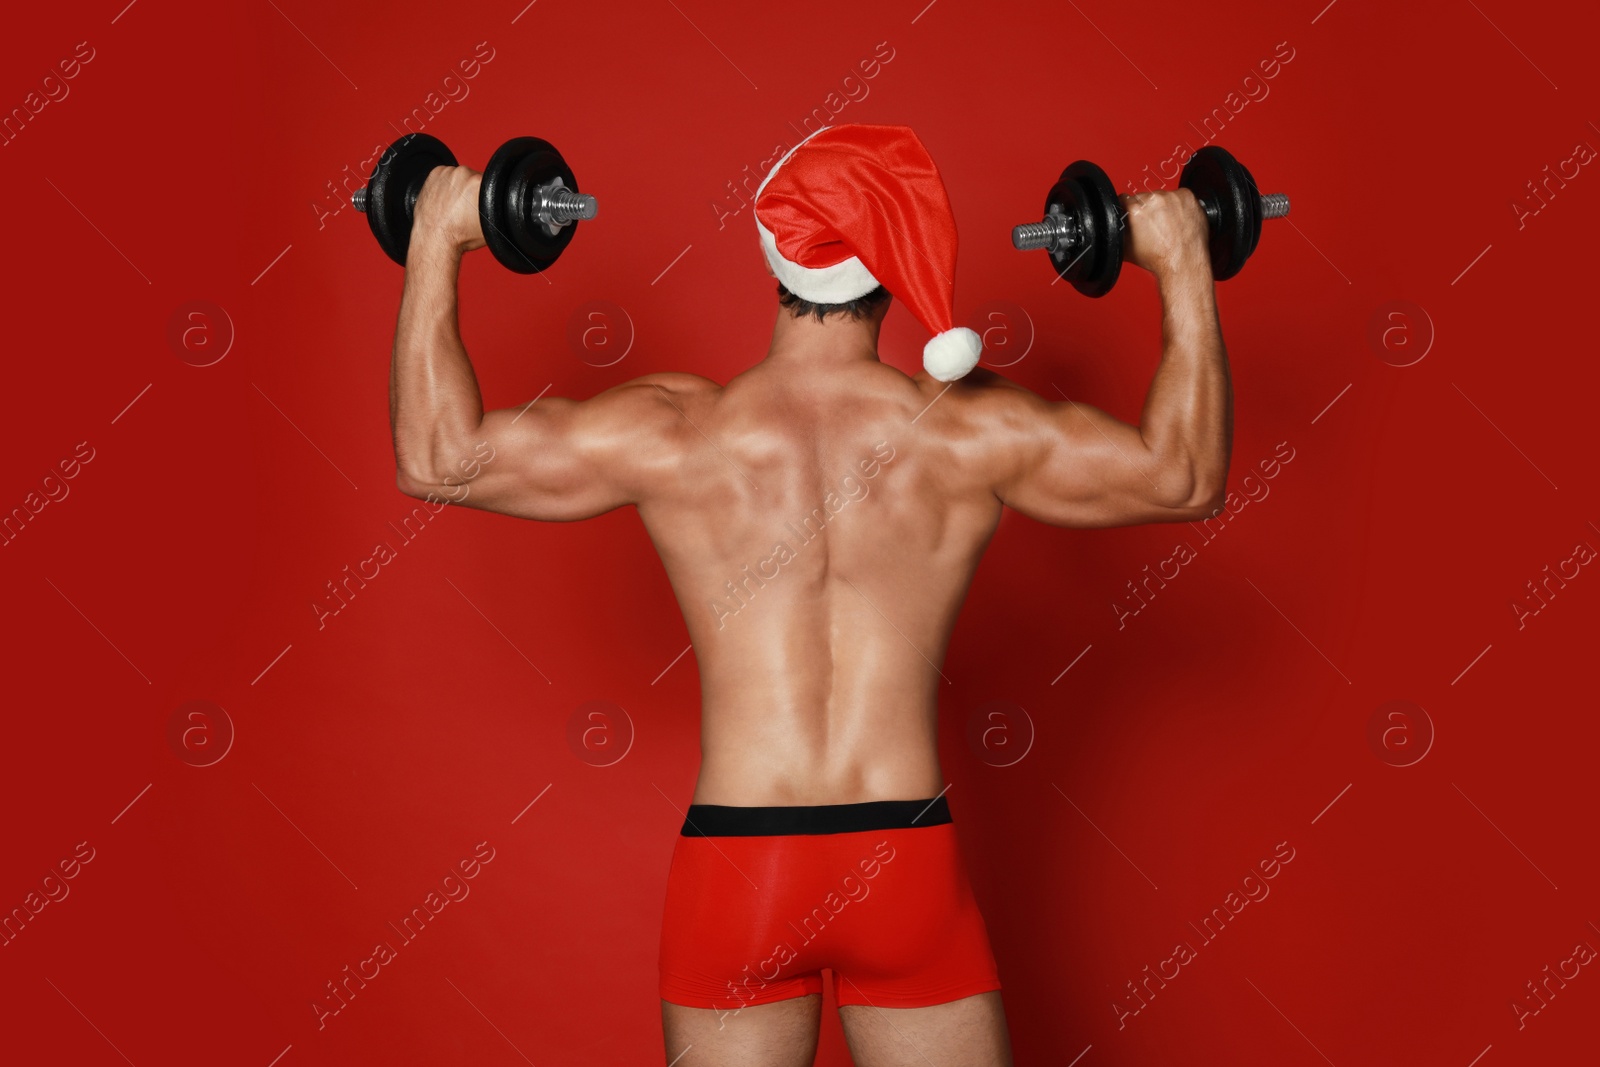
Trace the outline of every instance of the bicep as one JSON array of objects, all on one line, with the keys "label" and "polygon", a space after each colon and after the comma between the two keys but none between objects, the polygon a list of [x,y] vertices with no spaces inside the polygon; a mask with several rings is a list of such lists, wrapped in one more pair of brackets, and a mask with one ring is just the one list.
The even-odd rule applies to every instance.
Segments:
[{"label": "bicep", "polygon": [[667,389],[641,378],[583,401],[546,396],[522,406],[485,412],[476,430],[457,443],[452,452],[461,458],[449,469],[441,472],[432,491],[452,503],[544,522],[586,519],[641,500],[659,480],[660,469],[673,459],[672,452],[681,438],[676,427],[683,420]]},{"label": "bicep", "polygon": [[1194,509],[1185,505],[1189,490],[1180,472],[1161,462],[1144,441],[1139,429],[1089,405],[1072,401],[1051,402],[1026,393],[1009,422],[1012,433],[996,494],[1006,505],[1041,522],[1067,527],[1106,527],[1195,518]]}]

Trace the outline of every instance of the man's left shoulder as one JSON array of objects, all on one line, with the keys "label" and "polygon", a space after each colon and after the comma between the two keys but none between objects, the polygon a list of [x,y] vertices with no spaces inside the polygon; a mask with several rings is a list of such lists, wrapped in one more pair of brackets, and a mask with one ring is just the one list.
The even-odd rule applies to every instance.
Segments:
[{"label": "man's left shoulder", "polygon": [[934,378],[925,371],[921,371],[912,378],[930,414],[941,409],[951,417],[963,422],[969,419],[999,418],[1008,415],[1021,398],[1033,395],[1024,387],[987,368],[977,367],[956,381],[944,382]]}]

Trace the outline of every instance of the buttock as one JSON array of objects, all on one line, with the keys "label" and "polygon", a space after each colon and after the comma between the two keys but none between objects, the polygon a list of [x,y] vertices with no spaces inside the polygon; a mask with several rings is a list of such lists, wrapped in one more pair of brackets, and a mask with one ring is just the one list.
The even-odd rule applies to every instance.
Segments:
[{"label": "buttock", "polygon": [[866,804],[775,807],[691,806],[674,849],[669,875],[660,950],[660,996],[669,1003],[727,1011],[822,991],[822,970],[830,970],[837,1003],[895,1007],[924,1007],[1000,988],[986,929],[966,876],[946,800],[872,801]]}]

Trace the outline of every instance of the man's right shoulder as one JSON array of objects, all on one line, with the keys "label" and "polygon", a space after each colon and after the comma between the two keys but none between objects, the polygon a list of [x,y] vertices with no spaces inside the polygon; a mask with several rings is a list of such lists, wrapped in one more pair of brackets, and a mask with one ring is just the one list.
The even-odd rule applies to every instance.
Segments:
[{"label": "man's right shoulder", "polygon": [[688,372],[655,372],[642,375],[615,386],[596,397],[603,405],[608,417],[628,423],[635,432],[677,434],[697,425],[725,387],[711,379]]},{"label": "man's right shoulder", "polygon": [[710,378],[687,372],[653,372],[630,380],[615,388],[622,389],[654,390],[671,395],[694,396],[718,392],[724,387]]},{"label": "man's right shoulder", "polygon": [[615,386],[599,395],[610,398],[612,410],[624,411],[646,418],[653,412],[674,409],[678,415],[684,414],[688,408],[697,408],[714,399],[724,388],[719,383],[699,375],[685,372],[655,372],[642,375]]}]

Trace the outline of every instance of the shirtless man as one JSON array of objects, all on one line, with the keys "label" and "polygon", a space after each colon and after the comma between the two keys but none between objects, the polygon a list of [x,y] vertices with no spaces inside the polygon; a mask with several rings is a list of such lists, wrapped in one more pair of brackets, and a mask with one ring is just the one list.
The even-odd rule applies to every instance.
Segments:
[{"label": "shirtless man", "polygon": [[[724,385],[691,373],[650,373],[583,401],[543,397],[530,406],[486,412],[457,327],[456,286],[461,255],[484,245],[476,206],[480,174],[463,167],[434,169],[417,202],[393,355],[391,401],[399,490],[540,521],[575,521],[634,505],[663,561],[692,638],[702,682],[702,765],[669,876],[660,979],[666,1059],[690,1067],[800,1067],[814,1062],[824,967],[832,971],[844,1031],[858,1067],[998,1067],[1012,1062],[994,961],[956,849],[937,749],[937,697],[947,640],[977,564],[1007,506],[1053,526],[1094,527],[1205,519],[1221,504],[1230,453],[1231,393],[1200,208],[1186,189],[1128,196],[1127,260],[1153,273],[1163,306],[1163,351],[1137,428],[1081,403],[1049,401],[987,369],[907,373],[879,362],[876,340],[891,301],[881,290],[833,305],[798,302],[781,285],[805,288],[850,249],[940,337],[963,339],[947,322],[955,236],[938,173],[908,128],[838,126],[813,136],[834,146],[831,162],[801,145],[772,171],[787,181],[755,199],[763,240],[798,216],[806,239],[844,233],[845,251],[810,248],[785,231],[764,252],[782,297],[766,357]],[[827,184],[837,169],[881,197],[876,213],[844,210],[838,188],[810,204],[805,182]],[[459,497],[461,459],[493,455]]]}]

